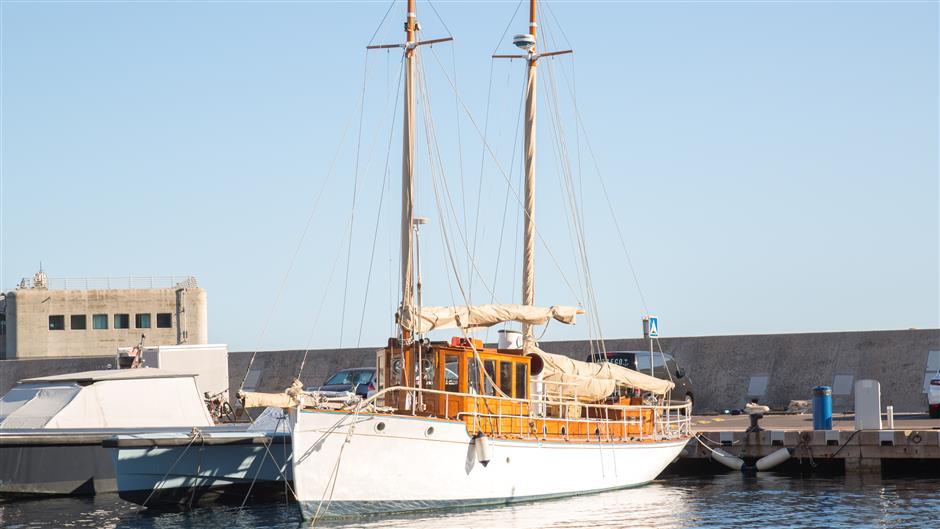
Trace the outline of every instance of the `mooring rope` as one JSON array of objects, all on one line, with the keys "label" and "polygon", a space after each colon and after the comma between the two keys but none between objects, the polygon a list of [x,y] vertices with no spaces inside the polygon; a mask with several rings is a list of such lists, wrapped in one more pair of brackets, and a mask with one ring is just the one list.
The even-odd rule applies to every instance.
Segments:
[{"label": "mooring rope", "polygon": [[181,454],[177,458],[160,480],[158,480],[157,484],[142,504],[143,507],[146,507],[150,500],[164,482],[168,476],[197,439],[202,439],[202,431],[198,428],[193,428],[191,433],[192,437],[190,441],[186,446]]}]

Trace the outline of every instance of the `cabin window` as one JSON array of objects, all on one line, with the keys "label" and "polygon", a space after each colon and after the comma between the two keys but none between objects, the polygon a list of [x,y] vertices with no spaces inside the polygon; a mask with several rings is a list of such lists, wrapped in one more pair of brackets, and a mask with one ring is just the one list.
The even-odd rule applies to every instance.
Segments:
[{"label": "cabin window", "polygon": [[93,329],[100,330],[104,330],[108,329],[108,314],[94,314],[93,317]]},{"label": "cabin window", "polygon": [[390,367],[391,381],[391,386],[398,386],[402,384],[403,364],[403,360],[401,355],[393,355],[392,358]]},{"label": "cabin window", "polygon": [[445,391],[455,392],[459,392],[459,358],[455,355],[445,355],[444,372],[444,387]]},{"label": "cabin window", "polygon": [[49,330],[65,330],[65,319],[64,315],[51,315],[48,317],[49,325]]},{"label": "cabin window", "polygon": [[435,357],[428,355],[426,351],[421,363],[422,367],[422,386],[428,388],[435,388],[436,370],[436,366]]},{"label": "cabin window", "polygon": [[528,379],[527,374],[527,366],[523,363],[516,363],[515,366],[516,371],[515,376],[515,397],[525,399],[527,394]]},{"label": "cabin window", "polygon": [[479,368],[476,359],[470,356],[467,360],[467,381],[468,387],[467,392],[473,394],[479,394]]},{"label": "cabin window", "polygon": [[484,360],[484,369],[487,376],[484,377],[484,394],[496,396],[496,387],[493,385],[496,379],[496,360]]},{"label": "cabin window", "polygon": [[158,313],[156,316],[156,328],[172,328],[172,313]]},{"label": "cabin window", "polygon": [[86,315],[82,314],[83,315],[70,315],[70,329],[75,330],[83,330],[87,329],[87,319]]},{"label": "cabin window", "polygon": [[506,396],[512,396],[513,388],[513,382],[512,378],[513,370],[513,362],[505,361],[500,361],[500,378],[499,383],[500,389]]}]

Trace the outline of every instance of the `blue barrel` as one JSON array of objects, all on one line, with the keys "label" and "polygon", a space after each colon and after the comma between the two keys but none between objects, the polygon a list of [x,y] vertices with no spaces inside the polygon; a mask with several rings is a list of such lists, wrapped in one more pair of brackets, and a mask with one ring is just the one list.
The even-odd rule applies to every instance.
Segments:
[{"label": "blue barrel", "polygon": [[814,430],[832,430],[832,391],[830,386],[818,386],[813,389],[813,424]]}]

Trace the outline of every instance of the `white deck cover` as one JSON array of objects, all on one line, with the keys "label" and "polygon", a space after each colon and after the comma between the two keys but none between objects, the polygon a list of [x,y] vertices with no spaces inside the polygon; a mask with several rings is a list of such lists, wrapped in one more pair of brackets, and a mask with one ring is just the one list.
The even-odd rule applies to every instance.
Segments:
[{"label": "white deck cover", "polygon": [[137,369],[116,371],[88,372],[29,379],[18,384],[0,399],[0,429],[173,427],[211,426],[213,422],[197,389],[193,376],[152,369]]}]

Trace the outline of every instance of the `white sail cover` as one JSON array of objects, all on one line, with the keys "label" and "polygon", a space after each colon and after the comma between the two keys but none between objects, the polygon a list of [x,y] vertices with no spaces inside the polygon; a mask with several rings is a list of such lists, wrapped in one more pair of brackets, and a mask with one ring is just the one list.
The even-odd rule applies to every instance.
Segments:
[{"label": "white sail cover", "polygon": [[[657,378],[608,362],[594,363],[578,361],[563,355],[545,352],[534,346],[529,346],[526,350],[527,355],[539,357],[543,364],[540,374],[543,381],[547,382],[546,392],[551,395],[559,395],[570,398],[575,398],[584,402],[596,402],[612,394],[618,386],[632,387],[659,395],[665,394],[675,386],[673,382]],[[533,368],[533,375],[538,374]]]},{"label": "white sail cover", "polygon": [[465,329],[487,327],[505,322],[515,322],[531,325],[543,325],[551,319],[567,324],[574,324],[578,314],[584,314],[583,308],[563,306],[540,307],[528,305],[508,304],[488,304],[486,305],[424,307],[419,311],[402,311],[399,316],[401,326],[417,333],[423,333],[438,329],[459,328]]}]

